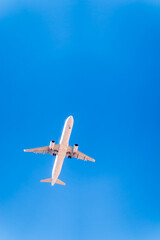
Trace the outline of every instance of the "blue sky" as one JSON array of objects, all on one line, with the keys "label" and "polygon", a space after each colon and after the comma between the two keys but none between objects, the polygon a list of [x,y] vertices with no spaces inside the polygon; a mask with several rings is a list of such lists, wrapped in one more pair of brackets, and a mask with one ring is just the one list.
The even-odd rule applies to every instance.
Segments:
[{"label": "blue sky", "polygon": [[[0,239],[4,240],[63,239],[69,240],[74,239],[129,240],[160,240],[160,193],[159,189],[160,179],[160,137],[160,66],[160,6],[159,1],[90,1],[34,1],[9,1],[0,2],[0,113],[1,150],[0,187]],[[95,164],[74,159],[65,159],[60,179],[68,184],[64,187],[57,185],[53,188],[48,184],[41,184],[40,179],[50,177],[54,160],[53,156],[24,153],[22,149],[48,145],[51,140],[59,141],[64,122],[69,115],[74,115],[74,125],[69,145],[79,144],[79,150],[97,159]]]}]

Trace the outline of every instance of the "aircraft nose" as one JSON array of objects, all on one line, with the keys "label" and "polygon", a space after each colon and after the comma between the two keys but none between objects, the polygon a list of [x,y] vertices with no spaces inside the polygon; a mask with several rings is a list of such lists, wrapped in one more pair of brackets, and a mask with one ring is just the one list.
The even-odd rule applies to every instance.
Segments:
[{"label": "aircraft nose", "polygon": [[70,116],[69,115],[68,120],[71,124],[73,124],[73,120],[74,122],[73,117],[74,116]]},{"label": "aircraft nose", "polygon": [[70,116],[69,118],[73,123],[73,116]]}]

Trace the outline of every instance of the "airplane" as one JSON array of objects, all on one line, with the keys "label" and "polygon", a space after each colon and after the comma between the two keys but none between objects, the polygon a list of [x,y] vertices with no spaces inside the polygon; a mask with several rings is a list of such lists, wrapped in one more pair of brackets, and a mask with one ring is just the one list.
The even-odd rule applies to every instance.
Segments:
[{"label": "airplane", "polygon": [[52,187],[55,183],[62,185],[66,185],[65,183],[58,179],[59,176],[61,171],[64,160],[65,157],[72,158],[72,157],[86,161],[88,160],[89,161],[94,162],[96,161],[92,158],[78,151],[78,144],[75,144],[74,147],[69,146],[69,141],[73,125],[74,119],[73,121],[73,116],[70,116],[66,119],[63,130],[59,144],[55,144],[55,142],[54,140],[50,141],[50,145],[48,146],[36,148],[28,149],[24,149],[24,152],[45,153],[43,154],[48,153],[56,157],[53,167],[52,173],[52,177],[50,178],[44,179],[39,182],[44,182],[51,183]]}]

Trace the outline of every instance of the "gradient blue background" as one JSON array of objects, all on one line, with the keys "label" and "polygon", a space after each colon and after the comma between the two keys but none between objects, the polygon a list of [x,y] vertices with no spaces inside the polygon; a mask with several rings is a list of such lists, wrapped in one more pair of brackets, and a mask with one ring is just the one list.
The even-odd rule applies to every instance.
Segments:
[{"label": "gradient blue background", "polygon": [[[61,240],[81,239],[120,240],[160,240],[160,103],[160,6],[159,1],[140,1],[68,0],[52,1],[48,0],[28,1],[9,0],[0,2],[0,140],[0,240],[52,239]],[[59,141],[64,122],[69,115],[74,115],[74,125],[69,145],[79,144],[79,150],[97,159],[95,164],[74,159],[65,159],[61,174],[60,179],[67,183],[66,187],[57,185],[51,188],[50,184],[41,184],[40,179],[50,177],[54,160],[53,156],[24,153],[22,149],[48,145],[51,140]]]}]

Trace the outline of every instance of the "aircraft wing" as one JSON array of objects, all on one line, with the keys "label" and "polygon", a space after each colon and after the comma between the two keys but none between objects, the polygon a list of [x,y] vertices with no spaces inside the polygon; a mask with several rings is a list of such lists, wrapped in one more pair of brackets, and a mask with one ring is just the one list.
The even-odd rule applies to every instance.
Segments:
[{"label": "aircraft wing", "polygon": [[94,161],[96,160],[86,155],[79,151],[78,151],[75,153],[73,153],[73,147],[69,146],[68,145],[67,154],[66,152],[66,157],[70,157],[68,156],[73,157],[74,157],[78,159],[80,159],[85,161],[89,160],[88,161],[96,162]]},{"label": "aircraft wing", "polygon": [[26,149],[23,151],[28,152],[41,153],[46,154],[44,153],[49,153],[53,155],[57,155],[59,150],[59,144],[55,144],[53,149],[50,149],[49,146],[42,147],[29,149]]}]

